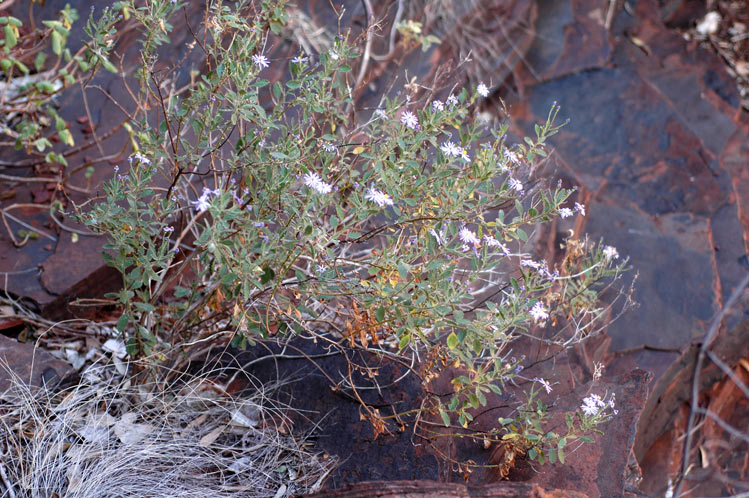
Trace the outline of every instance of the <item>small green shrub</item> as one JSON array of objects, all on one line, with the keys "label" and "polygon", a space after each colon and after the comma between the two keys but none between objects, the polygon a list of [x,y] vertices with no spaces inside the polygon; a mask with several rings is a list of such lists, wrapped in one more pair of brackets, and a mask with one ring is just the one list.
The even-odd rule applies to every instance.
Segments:
[{"label": "small green shrub", "polygon": [[[285,1],[239,2],[231,7],[218,0],[209,1],[204,37],[198,41],[207,68],[193,73],[192,84],[180,91],[169,91],[154,69],[157,47],[167,41],[168,19],[180,9],[180,2],[149,0],[143,7],[127,6],[143,27],[139,106],[133,126],[131,166],[105,184],[106,199],[81,217],[93,229],[111,236],[106,260],[123,274],[125,285],[116,296],[124,311],[117,324],[132,356],[148,355],[156,363],[176,348],[205,338],[204,328],[230,330],[233,345],[242,347],[269,336],[301,334],[325,340],[321,332],[333,332],[339,346],[366,348],[423,368],[425,385],[451,365],[457,372],[451,397],[426,399],[422,409],[439,415],[446,425],[468,426],[476,410],[486,405],[488,393],[502,394],[508,384],[523,378],[522,361],[511,356],[512,344],[525,336],[563,349],[599,332],[605,308],[598,294],[618,279],[625,266],[612,247],[569,239],[564,261],[554,270],[523,252],[535,224],[584,213],[581,204],[570,205],[570,188],[541,188],[531,180],[535,165],[546,156],[546,141],[558,131],[557,105],[522,143],[508,143],[505,123],[487,128],[472,117],[477,104],[489,93],[484,84],[429,101],[411,85],[405,99],[383,96],[377,109],[358,109],[352,97],[352,68],[359,58],[355,42],[344,32],[322,54],[300,54],[290,60],[270,60],[264,51],[271,33],[282,34],[287,13]],[[567,433],[558,435],[544,428],[546,410],[532,388],[525,406],[514,419],[502,419],[495,436],[501,441],[511,440],[534,460],[564,461],[564,447],[589,440],[585,434],[612,415],[613,401],[567,417]],[[362,415],[373,423],[376,434],[385,429],[386,418],[365,404]]]}]

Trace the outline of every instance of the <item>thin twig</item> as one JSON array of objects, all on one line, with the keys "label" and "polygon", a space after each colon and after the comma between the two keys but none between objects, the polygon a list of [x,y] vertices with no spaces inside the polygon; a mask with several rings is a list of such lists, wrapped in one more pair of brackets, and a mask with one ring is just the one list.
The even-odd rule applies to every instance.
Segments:
[{"label": "thin twig", "polygon": [[7,473],[5,467],[0,460],[0,478],[1,478],[10,498],[16,498],[15,490],[14,490],[13,486],[9,483]]},{"label": "thin twig", "polygon": [[714,354],[708,351],[706,353],[711,361],[717,365],[734,383],[743,393],[749,400],[749,387],[746,386],[731,369],[729,366],[724,363]]},{"label": "thin twig", "polygon": [[686,429],[686,437],[682,457],[682,463],[681,474],[679,478],[673,494],[676,498],[680,497],[685,478],[689,468],[689,456],[691,451],[693,436],[692,429],[695,423],[696,416],[701,411],[698,405],[699,389],[699,383],[700,373],[706,356],[707,350],[718,331],[719,327],[722,322],[723,318],[727,312],[739,298],[749,283],[749,272],[737,287],[716,317],[715,317],[703,339],[697,357],[692,382],[690,406],[690,412]]}]

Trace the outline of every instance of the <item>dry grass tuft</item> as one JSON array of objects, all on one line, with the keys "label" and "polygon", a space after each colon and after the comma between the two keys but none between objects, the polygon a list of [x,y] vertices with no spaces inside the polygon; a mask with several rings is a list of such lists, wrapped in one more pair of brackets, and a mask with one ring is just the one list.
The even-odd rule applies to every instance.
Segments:
[{"label": "dry grass tuft", "polygon": [[136,385],[116,374],[112,367],[95,365],[86,369],[78,385],[58,392],[30,388],[16,376],[12,389],[0,396],[0,497],[103,497],[136,496],[165,497],[284,496],[317,490],[336,463],[334,458],[324,458],[310,450],[306,438],[292,436],[286,415],[289,410],[268,398],[272,387],[257,387],[251,395],[241,399],[233,398],[215,387],[210,375],[181,380],[171,387],[159,389],[154,385]]}]

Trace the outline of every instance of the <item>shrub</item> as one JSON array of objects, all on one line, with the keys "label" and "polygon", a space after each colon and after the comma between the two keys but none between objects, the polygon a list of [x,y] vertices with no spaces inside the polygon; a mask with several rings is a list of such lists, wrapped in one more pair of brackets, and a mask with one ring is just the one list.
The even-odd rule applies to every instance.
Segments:
[{"label": "shrub", "polygon": [[[404,98],[383,96],[377,108],[359,109],[353,95],[359,41],[341,32],[321,54],[301,53],[290,60],[269,59],[268,40],[283,33],[288,11],[285,0],[239,1],[232,8],[218,0],[210,1],[199,46],[205,57],[205,71],[192,73],[192,83],[182,90],[170,90],[154,69],[158,46],[167,40],[168,20],[181,6],[179,1],[150,0],[142,7],[128,6],[142,26],[142,66],[129,169],[105,184],[106,199],[80,217],[93,229],[110,235],[106,259],[123,274],[125,285],[116,296],[124,311],[117,323],[131,356],[148,356],[156,364],[180,346],[206,339],[203,329],[228,330],[233,345],[242,347],[272,336],[303,335],[344,347],[365,348],[412,365],[421,363],[425,385],[449,365],[462,373],[453,379],[450,399],[429,398],[421,409],[440,415],[445,425],[467,426],[490,393],[502,394],[507,384],[523,377],[522,360],[511,356],[512,343],[525,336],[565,349],[599,332],[606,308],[598,294],[619,278],[625,264],[611,247],[570,238],[564,260],[554,269],[524,253],[536,224],[584,213],[583,205],[570,203],[571,189],[540,187],[533,177],[534,168],[547,156],[546,141],[558,131],[556,104],[531,136],[516,144],[507,139],[507,124],[484,124],[472,116],[489,91],[484,84],[443,95],[444,102],[411,83]],[[512,419],[501,419],[496,436],[515,441],[518,449],[536,460],[563,459],[565,445],[588,440],[585,433],[611,415],[614,401],[597,398],[567,419],[568,432],[560,436],[543,428],[545,409],[531,388],[526,407]],[[378,432],[385,430],[385,418],[366,404],[363,412]]]}]

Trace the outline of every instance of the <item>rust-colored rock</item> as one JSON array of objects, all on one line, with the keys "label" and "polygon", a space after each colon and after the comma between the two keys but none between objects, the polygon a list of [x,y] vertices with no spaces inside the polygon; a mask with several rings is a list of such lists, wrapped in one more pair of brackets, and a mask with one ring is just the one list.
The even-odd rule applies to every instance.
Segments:
[{"label": "rust-colored rock", "polygon": [[40,387],[44,385],[53,386],[67,375],[72,372],[72,367],[67,363],[54,357],[47,352],[37,348],[33,344],[23,343],[0,335],[0,394],[12,386],[11,374],[30,386],[35,387]]}]

